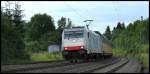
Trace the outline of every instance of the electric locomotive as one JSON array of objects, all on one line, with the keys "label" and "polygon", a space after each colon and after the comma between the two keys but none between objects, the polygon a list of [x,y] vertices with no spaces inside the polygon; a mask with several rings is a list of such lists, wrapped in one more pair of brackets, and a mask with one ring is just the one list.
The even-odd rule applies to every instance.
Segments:
[{"label": "electric locomotive", "polygon": [[68,29],[64,29],[62,33],[62,45],[61,50],[62,48],[62,53],[63,57],[67,60],[82,59],[88,59],[93,58],[95,59],[100,57],[101,56],[107,55],[110,56],[112,55],[112,50],[110,42],[101,34],[97,31],[96,32],[92,31],[87,28],[83,26],[79,26],[81,27],[73,27]]}]

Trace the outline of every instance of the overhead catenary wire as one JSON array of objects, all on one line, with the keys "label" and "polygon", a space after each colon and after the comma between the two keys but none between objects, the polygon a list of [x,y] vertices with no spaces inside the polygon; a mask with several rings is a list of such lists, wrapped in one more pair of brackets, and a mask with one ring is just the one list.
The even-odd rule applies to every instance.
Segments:
[{"label": "overhead catenary wire", "polygon": [[115,13],[117,20],[117,21],[121,21],[121,18],[118,12],[118,9],[116,8],[117,6],[115,5],[120,4],[115,1],[113,3],[114,10],[116,14]]},{"label": "overhead catenary wire", "polygon": [[[65,2],[64,3],[64,4],[73,10],[81,19],[86,20],[88,19],[84,17],[79,14],[76,10],[76,9],[71,6]],[[89,13],[88,11],[84,9],[84,11],[88,12]],[[92,15],[92,19],[89,20],[93,20],[93,16]],[[89,16],[89,15],[88,14],[88,16]]]},{"label": "overhead catenary wire", "polygon": [[65,5],[71,9],[82,19],[86,19],[86,18],[82,16],[71,6],[65,2],[64,3]]},{"label": "overhead catenary wire", "polygon": [[86,12],[87,16],[88,16],[92,17],[89,19],[94,20],[94,17],[88,14],[92,14],[86,9],[83,10]]}]

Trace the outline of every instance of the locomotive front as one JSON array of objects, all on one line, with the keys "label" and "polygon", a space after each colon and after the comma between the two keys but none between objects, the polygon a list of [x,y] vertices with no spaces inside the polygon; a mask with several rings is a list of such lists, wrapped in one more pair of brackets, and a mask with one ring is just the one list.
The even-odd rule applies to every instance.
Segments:
[{"label": "locomotive front", "polygon": [[76,59],[83,58],[86,52],[85,47],[85,43],[84,39],[85,41],[84,36],[84,28],[72,28],[70,29],[64,29],[63,33],[62,34],[62,51],[63,49],[62,53],[63,57],[67,60],[71,59],[75,59],[76,57]]}]

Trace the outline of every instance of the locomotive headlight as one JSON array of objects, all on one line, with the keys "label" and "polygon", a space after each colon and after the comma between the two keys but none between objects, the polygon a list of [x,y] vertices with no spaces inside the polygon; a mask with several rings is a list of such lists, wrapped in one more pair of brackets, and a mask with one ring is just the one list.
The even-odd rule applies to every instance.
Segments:
[{"label": "locomotive headlight", "polygon": [[85,46],[81,46],[81,49],[85,48],[83,47]]},{"label": "locomotive headlight", "polygon": [[65,50],[67,49],[66,47]]}]

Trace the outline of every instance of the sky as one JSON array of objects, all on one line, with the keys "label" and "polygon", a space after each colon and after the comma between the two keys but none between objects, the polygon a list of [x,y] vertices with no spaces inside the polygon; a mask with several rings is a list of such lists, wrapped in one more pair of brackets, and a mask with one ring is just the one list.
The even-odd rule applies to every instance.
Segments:
[{"label": "sky", "polygon": [[[90,25],[90,30],[97,31],[101,32],[99,33],[104,33],[106,29],[107,26],[109,26],[111,31],[114,27],[116,27],[118,22],[124,22],[126,27],[129,23],[135,22],[133,21],[141,19],[141,15],[145,19],[149,17],[149,2],[147,1],[19,1],[17,2],[21,5],[21,9],[24,10],[23,13],[24,15],[23,20],[30,21],[30,18],[34,15],[38,13],[42,13],[41,14],[45,13],[53,17],[55,24],[56,28],[57,26],[57,22],[62,16],[68,18],[70,18],[74,26],[85,26],[86,24],[86,23],[82,21],[86,20],[94,20]],[[5,6],[5,2],[3,1],[1,1],[1,5],[4,6]],[[13,3],[15,2],[11,1],[9,2]],[[11,6],[12,8],[14,7],[12,6]]]}]

